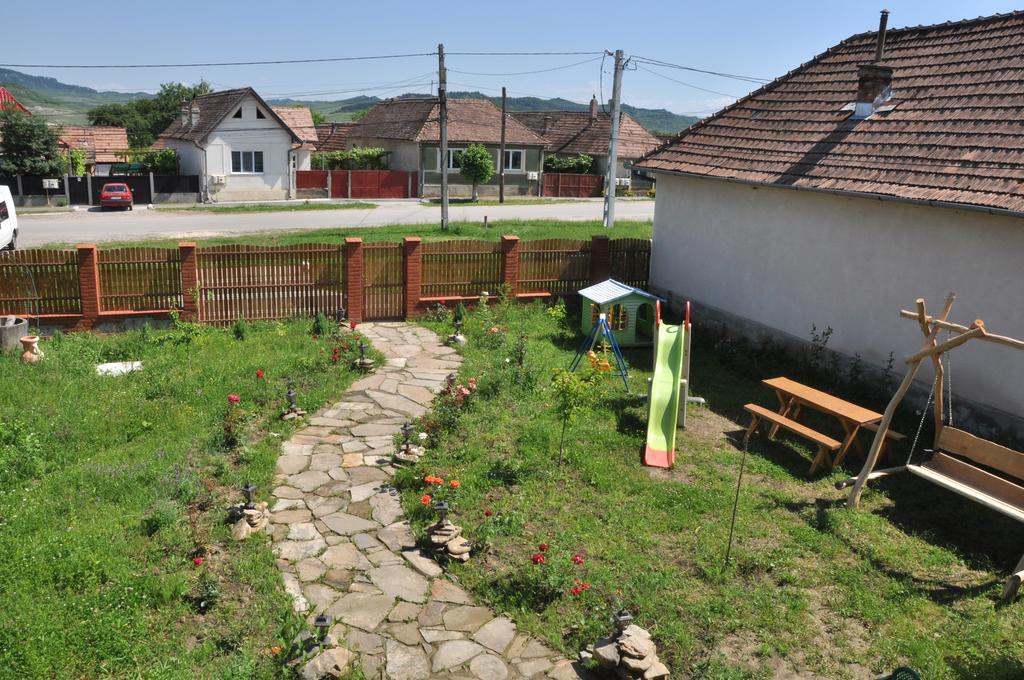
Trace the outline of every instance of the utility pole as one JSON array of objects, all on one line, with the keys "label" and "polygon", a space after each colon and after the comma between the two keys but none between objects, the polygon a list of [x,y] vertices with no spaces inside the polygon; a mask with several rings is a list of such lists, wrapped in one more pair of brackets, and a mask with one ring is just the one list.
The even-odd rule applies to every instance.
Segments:
[{"label": "utility pole", "polygon": [[504,173],[505,171],[506,135],[506,89],[503,85],[501,93],[501,117],[499,163],[499,203],[504,203],[505,181]]},{"label": "utility pole", "polygon": [[624,52],[620,49],[614,52],[614,75],[613,82],[608,163],[605,185],[605,195],[603,221],[604,227],[611,229],[614,225],[614,219],[616,184],[617,148],[618,144],[621,98],[621,83],[624,66]]},{"label": "utility pole", "polygon": [[446,73],[444,57],[444,46],[442,42],[438,46],[439,68],[439,83],[438,88],[439,110],[440,140],[441,186],[441,229],[446,232],[449,223],[448,214],[449,203],[448,188],[448,147],[446,77]]}]

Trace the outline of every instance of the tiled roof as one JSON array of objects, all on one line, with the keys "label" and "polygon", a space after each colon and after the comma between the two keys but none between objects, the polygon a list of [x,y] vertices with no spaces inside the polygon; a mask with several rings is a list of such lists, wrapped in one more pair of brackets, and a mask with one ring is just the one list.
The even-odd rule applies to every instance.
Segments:
[{"label": "tiled roof", "polygon": [[306,107],[295,107],[281,106],[271,108],[292,130],[299,138],[303,142],[309,142],[315,144],[318,140],[318,134],[316,128],[313,123],[312,115],[310,109]]},{"label": "tiled roof", "polygon": [[182,122],[179,114],[159,136],[165,138],[180,139],[195,142],[202,142],[227,116],[232,115],[246,97],[253,97],[263,109],[267,110],[274,119],[291,133],[296,141],[300,141],[298,135],[284,122],[279,114],[272,108],[250,87],[213,92],[198,96],[191,100],[191,104],[198,107],[200,111],[199,121],[193,126]]},{"label": "tiled roof", "polygon": [[604,281],[579,290],[578,295],[598,304],[606,304],[621,299],[630,295],[635,294],[654,300],[662,299],[648,292],[613,279],[608,279]]},{"label": "tiled roof", "polygon": [[[427,142],[439,142],[439,105],[436,98],[384,100],[371,108],[349,133],[350,139],[390,139]],[[496,144],[500,143],[501,111],[488,100],[458,99],[448,99],[448,139],[450,144],[469,143],[483,143]],[[509,114],[506,124],[506,144],[544,146],[545,141]]]},{"label": "tiled roof", "polygon": [[355,122],[338,122],[334,123],[325,123],[316,125],[316,130],[318,138],[317,151],[342,151],[346,149],[346,145],[349,132],[355,126]]},{"label": "tiled roof", "polygon": [[130,148],[125,127],[61,125],[60,141],[63,146],[86,151],[86,163],[112,163],[124,160],[116,153]]},{"label": "tiled roof", "polygon": [[[560,154],[586,154],[592,156],[608,155],[611,121],[610,113],[598,112],[596,119],[591,119],[589,111],[541,111],[537,112],[514,112],[512,116],[548,141],[547,151]],[[659,140],[645,129],[627,113],[622,112],[620,116],[618,157],[625,159],[637,158],[660,146]]]},{"label": "tiled roof", "polygon": [[878,110],[864,120],[852,120],[848,107],[858,90],[858,67],[873,61],[877,34],[873,32],[853,36],[786,75],[677,135],[673,140],[636,164],[646,169],[800,188],[881,195],[894,198],[971,205],[1024,213],[1024,11],[971,20],[888,31],[883,64],[893,68],[891,111]]},{"label": "tiled roof", "polygon": [[0,86],[0,110],[7,108],[11,106],[25,113],[31,113],[25,106],[21,104],[7,88]]}]

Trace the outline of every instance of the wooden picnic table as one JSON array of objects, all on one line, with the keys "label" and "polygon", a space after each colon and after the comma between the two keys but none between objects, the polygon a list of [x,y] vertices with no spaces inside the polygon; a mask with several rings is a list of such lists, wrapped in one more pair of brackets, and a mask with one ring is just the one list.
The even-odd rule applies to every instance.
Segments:
[{"label": "wooden picnic table", "polygon": [[[845,436],[837,452],[834,460],[829,460],[828,452],[820,449],[811,466],[810,474],[814,473],[818,466],[824,464],[830,469],[842,462],[850,447],[855,441],[861,427],[880,421],[883,415],[785,377],[777,377],[762,381],[774,390],[779,401],[779,415],[795,420],[804,406],[808,407],[837,419],[845,432]],[[776,424],[770,429],[769,436],[774,437],[780,426]]]}]

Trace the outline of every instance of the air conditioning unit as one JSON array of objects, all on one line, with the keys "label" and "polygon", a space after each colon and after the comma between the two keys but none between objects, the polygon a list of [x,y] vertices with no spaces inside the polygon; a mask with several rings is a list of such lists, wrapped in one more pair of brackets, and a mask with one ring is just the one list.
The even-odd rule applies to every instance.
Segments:
[{"label": "air conditioning unit", "polygon": [[527,180],[530,181],[536,181],[539,179],[539,175],[538,171],[528,171],[527,174]]},{"label": "air conditioning unit", "polygon": [[211,180],[212,184],[218,185],[222,185],[226,183],[226,176],[222,175],[212,175]]},{"label": "air conditioning unit", "polygon": [[631,186],[631,177],[617,177],[615,181],[616,186],[620,186],[629,187]]}]

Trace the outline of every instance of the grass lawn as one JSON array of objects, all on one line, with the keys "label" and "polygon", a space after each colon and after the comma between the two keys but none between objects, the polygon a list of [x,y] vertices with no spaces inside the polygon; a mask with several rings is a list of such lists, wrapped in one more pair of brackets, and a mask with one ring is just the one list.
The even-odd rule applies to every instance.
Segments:
[{"label": "grass lawn", "polygon": [[[794,440],[752,442],[738,512],[732,562],[723,564],[741,450],[736,443],[746,421],[741,405],[749,400],[771,406],[775,398],[754,379],[734,371],[697,342],[692,365],[694,392],[707,398],[707,407],[691,406],[689,428],[679,436],[676,468],[668,472],[645,468],[639,463],[647,416],[641,399],[626,395],[616,377],[604,374],[593,401],[567,430],[565,464],[557,463],[561,421],[553,409],[552,368],[568,367],[580,339],[575,318],[560,322],[539,305],[469,313],[462,379],[477,377],[480,387],[447,430],[435,415],[430,452],[418,468],[397,475],[411,519],[420,528],[433,517],[419,501],[424,491],[454,501],[453,519],[483,550],[468,563],[449,565],[458,578],[481,598],[570,655],[610,631],[610,612],[625,606],[653,635],[675,678],[868,678],[908,663],[928,679],[1024,678],[1024,602],[998,607],[1003,576],[1020,556],[1020,526],[913,477],[895,479],[869,487],[860,512],[847,509],[833,483],[860,468],[856,459],[849,468],[807,481],[811,452]],[[633,392],[642,393],[650,367],[651,350],[628,350]],[[517,375],[510,358],[515,335],[527,334],[525,374]],[[461,481],[461,488],[426,487],[422,479],[428,473]],[[540,543],[550,544],[542,566],[531,563]],[[584,580],[591,588],[574,597],[568,588]],[[444,334],[451,323],[427,323]],[[581,567],[569,561],[576,552],[585,560]]]},{"label": "grass lawn", "polygon": [[160,208],[166,210],[200,212],[220,214],[272,212],[316,211],[331,210],[373,209],[378,206],[373,203],[355,201],[344,203],[311,202],[295,203],[261,203],[213,206],[199,205],[186,208]]},{"label": "grass lawn", "polygon": [[[556,238],[587,239],[596,234],[606,234],[611,238],[652,238],[652,223],[648,221],[616,221],[614,229],[608,232],[599,221],[521,220],[494,220],[485,228],[481,222],[453,222],[446,232],[436,225],[388,225],[376,227],[355,227],[276,232],[264,232],[242,235],[221,236],[193,239],[201,246],[232,244],[264,245],[268,246],[310,243],[340,243],[347,237],[358,237],[367,242],[384,241],[398,241],[407,236],[418,236],[428,242],[452,239],[471,239],[498,240],[503,234],[514,234],[525,240]],[[110,248],[139,246],[156,247],[175,247],[183,239],[147,239],[136,241],[119,241],[99,245]]]},{"label": "grass lawn", "polygon": [[[229,330],[188,324],[165,330],[142,330],[112,335],[70,334],[43,341],[44,362],[24,365],[13,352],[0,356],[0,382],[6,389],[0,408],[0,589],[5,614],[0,621],[0,677],[221,678],[281,677],[281,669],[259,650],[291,640],[297,624],[267,542],[256,537],[239,543],[230,540],[225,508],[242,500],[240,487],[250,480],[257,486],[257,500],[270,498],[269,487],[281,442],[294,427],[278,419],[288,381],[295,381],[300,406],[310,411],[342,392],[354,377],[344,364],[330,362],[330,340],[312,338],[309,321],[251,325],[243,341]],[[118,377],[96,376],[96,363],[140,359],[144,370]],[[230,407],[236,412],[235,445],[224,426]],[[229,407],[228,394],[240,396],[239,406]]]}]

